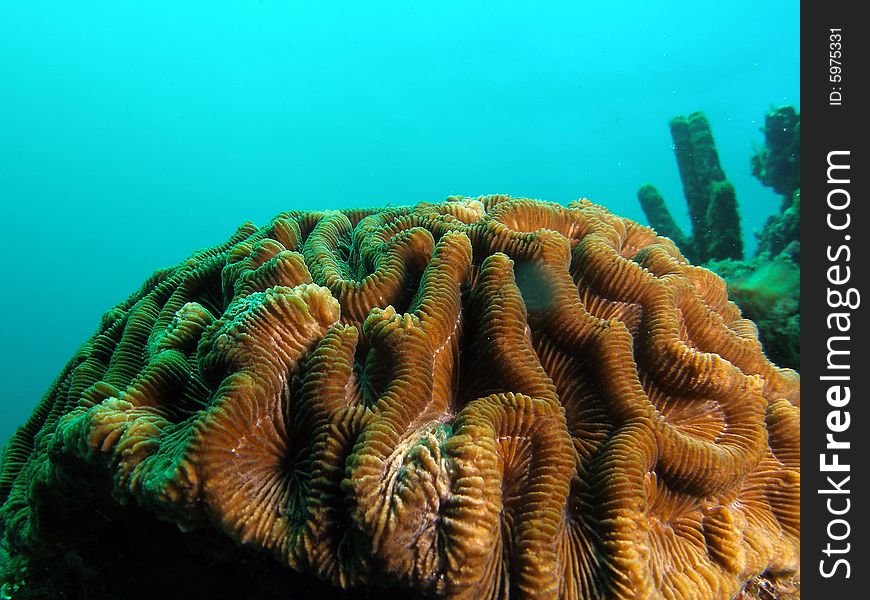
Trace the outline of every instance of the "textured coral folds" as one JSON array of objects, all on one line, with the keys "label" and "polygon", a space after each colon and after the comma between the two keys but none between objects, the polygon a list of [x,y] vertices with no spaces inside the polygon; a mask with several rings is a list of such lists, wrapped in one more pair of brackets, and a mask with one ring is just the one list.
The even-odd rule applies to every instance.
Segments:
[{"label": "textured coral folds", "polygon": [[[756,330],[727,299],[721,279],[688,264],[672,242],[585,200],[563,206],[532,200],[492,196],[381,210],[283,213],[262,230],[246,224],[232,239],[155,275],[137,293],[105,315],[98,331],[79,351],[7,449],[0,485],[3,529],[14,550],[25,553],[43,552],[58,533],[52,515],[86,506],[96,498],[139,506],[185,529],[211,527],[281,563],[343,587],[397,587],[426,595],[457,598],[731,598],[752,577],[795,577],[799,572],[799,380],[796,373],[772,365],[763,355]],[[98,477],[106,486],[82,486],[82,477]]]}]

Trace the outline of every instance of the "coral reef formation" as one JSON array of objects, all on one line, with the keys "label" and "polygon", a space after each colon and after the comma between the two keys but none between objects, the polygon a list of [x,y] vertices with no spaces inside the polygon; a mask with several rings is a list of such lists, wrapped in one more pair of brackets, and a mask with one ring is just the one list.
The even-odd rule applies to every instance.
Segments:
[{"label": "coral reef formation", "polygon": [[800,125],[800,116],[791,105],[773,109],[766,114],[764,129],[765,145],[751,157],[752,172],[761,182],[783,196],[780,213],[769,216],[761,232],[756,233],[758,244],[755,257],[746,263],[723,261],[706,265],[727,281],[730,296],[741,308],[745,316],[757,324],[766,354],[777,364],[798,369],[800,356]]},{"label": "coral reef formation", "polygon": [[[731,598],[761,581],[793,585],[799,574],[799,376],[766,360],[754,327],[728,299],[722,279],[689,263],[671,241],[585,200],[562,206],[534,200],[489,196],[379,210],[282,213],[263,229],[245,224],[230,240],[152,276],[139,291],[109,312],[7,447],[0,482],[0,527],[12,556],[90,568],[107,597],[155,597],[154,582],[217,597],[321,597],[333,585],[338,597],[362,597],[373,589],[407,597],[492,598]],[[240,594],[236,576],[251,586]]]},{"label": "coral reef formation", "polygon": [[686,117],[678,116],[671,120],[670,129],[692,228],[691,236],[684,234],[675,222],[659,192],[650,184],[645,185],[638,191],[638,198],[650,224],[659,233],[672,239],[692,262],[701,263],[711,260],[743,258],[743,245],[738,207],[733,185],[727,181],[721,166],[708,120],[702,113],[696,112]]},{"label": "coral reef formation", "polygon": [[771,215],[767,220],[761,232],[756,233],[758,243],[756,256],[768,259],[787,258],[798,268],[800,264],[800,190],[796,190],[793,194],[787,207],[779,214]]},{"label": "coral reef formation", "polygon": [[[724,180],[707,121],[700,112],[687,118],[677,117],[671,121],[671,133],[693,227],[693,237],[687,237],[673,219],[663,198],[651,184],[643,185],[638,192],[638,197],[648,221],[658,234],[668,237],[693,260],[712,270],[725,279],[730,297],[741,308],[744,316],[756,323],[765,354],[778,365],[798,369],[800,349],[799,331],[800,215],[800,117],[793,107],[785,106],[771,110],[766,116],[763,132],[767,143],[751,157],[752,172],[764,184],[783,196],[780,214],[770,215],[761,232],[756,232],[758,243],[755,256],[744,261],[736,252],[730,252],[740,238],[740,222],[732,187],[728,184],[724,200],[715,197]],[[702,194],[705,189],[711,193],[708,198]]]},{"label": "coral reef formation", "polygon": [[790,205],[791,199],[800,186],[800,115],[792,106],[783,106],[770,110],[765,117],[765,125],[762,131],[765,136],[765,145],[754,153],[751,159],[752,174],[766,186],[770,187],[784,198],[783,212]]},{"label": "coral reef formation", "polygon": [[764,256],[748,261],[717,261],[709,263],[705,266],[714,271],[726,281],[730,299],[739,306],[744,317],[751,319],[758,327],[765,354],[778,365],[798,369],[800,361],[800,268],[788,256],[782,254],[772,260]]},{"label": "coral reef formation", "polygon": [[780,214],[769,217],[762,231],[757,234],[758,240],[757,256],[764,256],[774,258],[784,255],[798,265],[800,264],[800,116],[791,105],[773,109],[767,113],[763,130],[766,144],[751,157],[752,173],[764,184],[783,197]]}]

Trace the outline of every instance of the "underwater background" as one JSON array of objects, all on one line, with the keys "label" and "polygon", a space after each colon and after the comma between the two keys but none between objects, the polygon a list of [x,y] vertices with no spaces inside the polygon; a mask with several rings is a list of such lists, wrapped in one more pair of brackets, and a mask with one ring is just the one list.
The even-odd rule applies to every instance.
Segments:
[{"label": "underwater background", "polygon": [[22,423],[79,344],[93,333],[103,313],[134,291],[156,269],[178,263],[198,248],[222,242],[246,219],[262,225],[282,210],[378,206],[442,200],[447,196],[501,193],[562,202],[585,196],[623,216],[647,223],[636,196],[640,185],[654,183],[684,231],[690,228],[667,121],[700,110],[709,118],[724,172],[737,191],[747,256],[755,250],[754,232],[779,210],[781,198],[750,175],[752,148],[763,144],[764,113],[786,103],[799,109],[799,2],[534,2],[277,2],[40,2],[0,4],[0,199],[6,224],[3,292],[0,296],[0,375],[5,383],[0,402],[0,443]]}]

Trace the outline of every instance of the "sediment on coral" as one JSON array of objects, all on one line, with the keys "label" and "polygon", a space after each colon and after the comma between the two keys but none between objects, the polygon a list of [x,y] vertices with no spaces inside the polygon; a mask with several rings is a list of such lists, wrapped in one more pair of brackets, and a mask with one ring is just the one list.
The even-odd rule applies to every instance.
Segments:
[{"label": "sediment on coral", "polygon": [[[9,444],[0,476],[0,527],[13,559],[79,565],[90,574],[85,582],[124,598],[153,597],[140,583],[146,578],[205,589],[215,597],[230,597],[248,577],[250,597],[271,598],[269,589],[307,598],[341,588],[345,597],[544,598],[731,598],[758,580],[795,583],[799,574],[799,376],[766,360],[754,327],[729,300],[721,278],[688,262],[673,242],[585,200],[563,205],[488,195],[378,210],[282,213],[263,229],[246,223],[229,241],[154,275],[139,291],[108,313]],[[132,558],[137,574],[126,579],[113,563],[119,553]],[[56,591],[67,593],[81,582],[58,578]]]}]

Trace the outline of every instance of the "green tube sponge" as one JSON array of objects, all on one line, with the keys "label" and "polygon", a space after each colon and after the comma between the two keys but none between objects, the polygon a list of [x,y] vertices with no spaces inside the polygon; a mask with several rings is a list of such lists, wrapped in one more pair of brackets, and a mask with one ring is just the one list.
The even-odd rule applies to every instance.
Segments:
[{"label": "green tube sponge", "polygon": [[688,239],[674,220],[663,198],[656,188],[652,184],[647,184],[638,189],[638,198],[642,208],[650,224],[658,234],[669,238],[685,253],[688,246]]},{"label": "green tube sponge", "polygon": [[638,195],[642,207],[651,225],[662,234],[670,237],[691,260],[698,263],[728,258],[741,259],[743,251],[739,214],[734,187],[727,181],[721,166],[709,122],[701,112],[695,112],[687,117],[677,116],[669,122],[675,155],[685,196],[692,229],[690,237],[682,232],[673,220],[662,198],[652,186],[647,185],[639,190]]},{"label": "green tube sponge", "polygon": [[715,235],[708,237],[707,248],[708,255],[717,259],[728,258],[740,260],[743,254],[743,242],[740,233],[740,220],[735,191],[733,185],[726,181],[717,181],[710,184],[709,201],[707,207],[706,222],[711,226],[716,223]]}]

